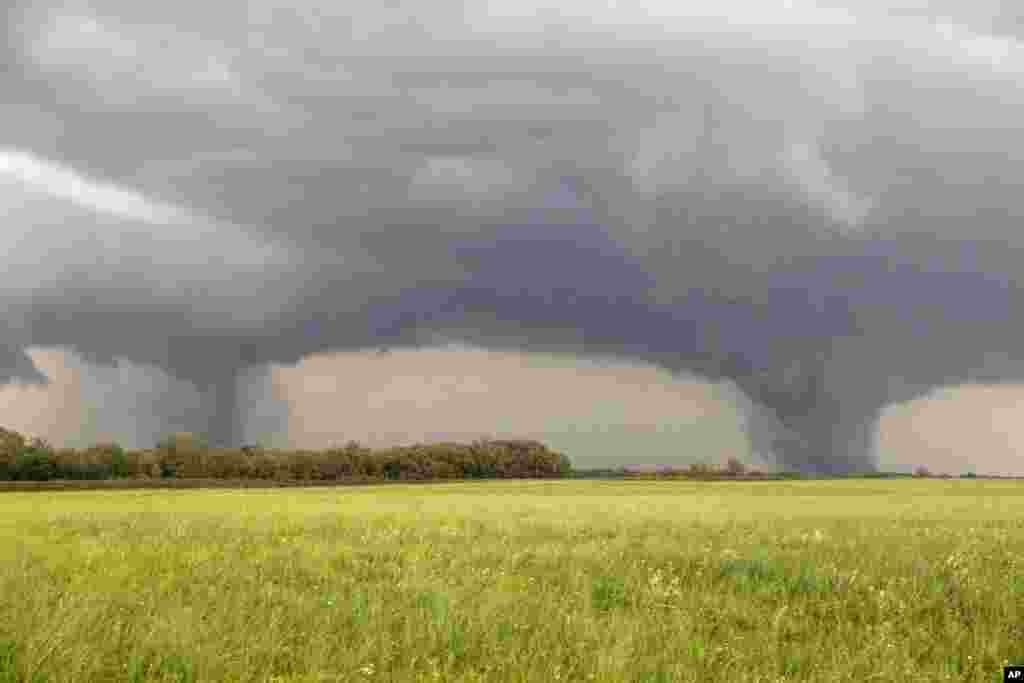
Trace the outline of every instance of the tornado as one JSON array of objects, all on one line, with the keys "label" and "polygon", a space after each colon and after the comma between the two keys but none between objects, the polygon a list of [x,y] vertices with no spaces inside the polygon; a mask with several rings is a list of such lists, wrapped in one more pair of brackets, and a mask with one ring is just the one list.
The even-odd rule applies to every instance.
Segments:
[{"label": "tornado", "polygon": [[200,429],[188,431],[204,435],[207,442],[211,447],[222,448],[241,448],[243,438],[242,407],[240,403],[239,378],[238,374],[232,372],[221,375],[201,386],[204,396],[204,403],[208,405],[205,423]]}]

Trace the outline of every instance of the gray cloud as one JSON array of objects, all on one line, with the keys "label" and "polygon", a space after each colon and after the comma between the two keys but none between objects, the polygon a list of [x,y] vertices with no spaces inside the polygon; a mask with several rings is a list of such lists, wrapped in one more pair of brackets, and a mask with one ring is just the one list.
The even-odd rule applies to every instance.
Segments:
[{"label": "gray cloud", "polygon": [[0,201],[4,206],[4,378],[33,376],[20,351],[27,346],[71,346],[90,359],[155,365],[216,395],[204,429],[223,442],[238,436],[237,378],[247,367],[294,362],[311,353],[385,344],[419,346],[454,337],[483,347],[627,357],[731,382],[749,399],[752,441],[790,466],[824,470],[871,466],[873,428],[884,407],[943,385],[1020,378],[1019,245],[1023,50],[1017,11],[1008,3],[780,3],[733,0],[705,5],[607,6],[568,2],[555,12],[520,2],[399,4],[343,12],[330,3],[305,3],[296,10],[265,2],[177,3],[158,9],[112,0],[78,5],[21,4],[10,8],[0,111]]}]

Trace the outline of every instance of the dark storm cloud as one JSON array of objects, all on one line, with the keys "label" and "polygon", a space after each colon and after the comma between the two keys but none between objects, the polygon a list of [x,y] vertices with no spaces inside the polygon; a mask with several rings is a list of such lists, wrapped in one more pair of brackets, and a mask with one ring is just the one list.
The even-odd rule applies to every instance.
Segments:
[{"label": "dark storm cloud", "polygon": [[23,349],[0,347],[0,384],[5,384],[14,380],[19,380],[23,382],[39,384],[46,382],[46,377],[35,366],[32,360]]},{"label": "dark storm cloud", "polygon": [[157,8],[112,0],[55,7],[28,3],[10,8],[0,106],[0,199],[5,209],[3,305],[8,312],[3,377],[32,375],[20,350],[29,345],[70,345],[91,359],[151,364],[206,388],[212,397],[208,430],[221,442],[238,436],[237,375],[249,365],[296,362],[311,352],[381,345],[424,345],[449,337],[485,346],[636,358],[734,383],[749,399],[753,443],[791,466],[826,470],[870,466],[872,429],[883,406],[940,385],[1021,378],[1019,238],[1024,59],[1017,13],[1009,3],[839,3],[726,1],[621,7],[565,2],[557,12],[521,2],[396,4],[353,11],[329,3],[274,7],[270,2],[176,3]]}]

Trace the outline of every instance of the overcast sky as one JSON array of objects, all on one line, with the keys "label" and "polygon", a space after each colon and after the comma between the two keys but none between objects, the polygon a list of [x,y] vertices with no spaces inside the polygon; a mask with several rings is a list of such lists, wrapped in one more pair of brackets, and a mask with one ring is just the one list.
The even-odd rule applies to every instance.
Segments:
[{"label": "overcast sky", "polygon": [[[528,1],[363,4],[238,2],[6,4],[0,75],[0,380],[44,378],[27,349],[69,348],[90,377],[85,405],[102,403],[103,392],[159,395],[106,429],[139,439],[181,426],[236,441],[258,417],[279,432],[291,400],[287,431],[301,441],[320,430],[315,418],[294,419],[298,399],[265,399],[276,375],[313,354],[349,352],[338,371],[353,378],[372,373],[387,387],[408,368],[358,353],[365,349],[463,348],[444,357],[451,367],[482,368],[479,352],[566,357],[558,389],[586,398],[612,366],[659,367],[686,395],[696,376],[729,384],[752,448],[788,466],[825,470],[874,465],[873,436],[889,406],[963,383],[1015,382],[1024,377],[1020,259],[1024,138],[1022,14],[1011,2],[754,1],[631,3],[562,2],[554,9]],[[492,432],[501,421],[500,401],[492,414],[470,412],[436,429],[448,433]],[[652,388],[647,405],[665,429],[640,430],[654,449],[674,423],[665,411],[682,399]],[[434,390],[435,403],[463,400]]]}]

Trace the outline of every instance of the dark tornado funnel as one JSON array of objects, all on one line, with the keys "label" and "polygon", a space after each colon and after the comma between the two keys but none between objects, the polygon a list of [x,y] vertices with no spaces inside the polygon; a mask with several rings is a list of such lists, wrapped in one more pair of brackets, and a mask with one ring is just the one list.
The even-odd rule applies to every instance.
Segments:
[{"label": "dark tornado funnel", "polygon": [[220,448],[237,447],[242,446],[243,433],[238,374],[232,372],[209,381],[203,388],[206,410],[206,423],[203,430],[207,443],[212,447]]},{"label": "dark tornado funnel", "polygon": [[736,377],[733,381],[748,400],[746,430],[753,450],[769,457],[784,468],[810,473],[825,474],[872,471],[877,469],[875,438],[878,420],[887,401],[884,392],[872,391],[862,385],[853,388],[848,381],[838,381],[842,374],[829,374],[829,365],[821,355],[809,354],[801,360],[776,365],[761,373]]}]

